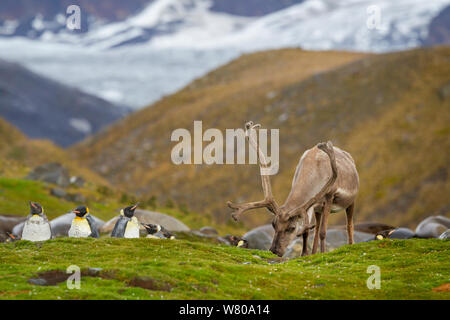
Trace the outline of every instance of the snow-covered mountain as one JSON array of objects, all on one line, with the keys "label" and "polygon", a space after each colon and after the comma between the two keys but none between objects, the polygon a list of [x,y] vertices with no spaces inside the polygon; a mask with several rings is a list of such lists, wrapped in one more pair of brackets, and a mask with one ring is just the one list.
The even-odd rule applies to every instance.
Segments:
[{"label": "snow-covered mountain", "polygon": [[33,70],[118,103],[141,107],[161,97],[178,89],[193,79],[243,53],[272,48],[291,47],[320,50],[334,49],[379,52],[399,50],[420,46],[427,40],[430,22],[450,4],[450,0],[249,0],[152,0],[112,1],[107,12],[100,4],[105,1],[89,2],[85,0],[69,1],[80,5],[82,12],[82,30],[75,32],[65,28],[64,0],[54,7],[55,0],[40,1],[51,6],[33,17],[32,12],[5,15],[0,10],[0,57],[21,62]]},{"label": "snow-covered mountain", "polygon": [[110,21],[89,14],[85,17],[82,32],[74,32],[65,28],[65,12],[60,12],[47,21],[41,13],[20,23],[16,20],[5,20],[1,23],[0,36],[23,35],[43,41],[69,43],[103,49],[138,43],[146,43],[154,47],[187,48],[205,49],[234,47],[246,50],[264,49],[269,47],[299,46],[314,49],[343,49],[367,51],[386,51],[407,48],[420,45],[427,35],[429,22],[446,6],[450,4],[450,0],[434,0],[430,1],[416,0],[318,0],[292,1],[288,7],[259,17],[251,17],[216,11],[218,0],[149,0],[146,6],[134,15],[130,13],[124,20]]}]

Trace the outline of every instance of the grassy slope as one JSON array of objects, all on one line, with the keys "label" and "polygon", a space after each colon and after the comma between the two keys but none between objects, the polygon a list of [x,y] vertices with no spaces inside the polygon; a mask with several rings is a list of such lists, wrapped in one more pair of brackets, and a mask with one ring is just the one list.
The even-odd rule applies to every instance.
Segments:
[{"label": "grassy slope", "polygon": [[[171,132],[177,128],[186,128],[192,131],[193,120],[202,120],[204,128],[240,128],[247,120],[253,120],[268,128],[280,128],[280,173],[272,179],[274,194],[280,203],[288,194],[297,161],[303,152],[320,141],[331,140],[354,155],[361,178],[361,189],[357,200],[356,221],[372,220],[413,227],[423,218],[432,214],[448,214],[450,207],[448,195],[450,190],[448,167],[450,153],[442,151],[450,148],[449,130],[450,116],[449,101],[439,97],[439,89],[450,81],[450,48],[429,48],[388,54],[367,56],[338,52],[307,52],[299,50],[276,50],[244,56],[194,82],[184,89],[133,115],[102,133],[74,147],[75,154],[86,160],[91,167],[114,183],[124,185],[141,194],[154,195],[161,199],[171,198],[199,212],[211,213],[218,221],[227,221],[229,217],[225,202],[231,200],[239,202],[257,200],[262,197],[257,166],[174,166],[170,160],[170,150],[176,144],[170,142]],[[270,218],[265,212],[246,216],[248,225],[260,225]],[[335,223],[344,216],[331,217]]]},{"label": "grassy slope", "polygon": [[[53,240],[40,244],[25,242],[0,245],[0,299],[450,299],[450,292],[436,292],[432,289],[449,282],[450,275],[449,240],[386,240],[343,247],[330,253],[311,256],[274,264],[268,263],[275,258],[272,253],[200,242],[140,239],[66,239]],[[70,265],[77,265],[83,270],[90,268],[102,268],[102,277],[82,277],[81,290],[68,290],[65,282],[52,286],[38,286],[27,283],[28,278],[35,278],[39,272],[51,270],[65,270]],[[366,286],[369,265],[378,265],[381,269],[381,290],[369,290]],[[136,277],[151,283],[151,290],[129,285]]]}]

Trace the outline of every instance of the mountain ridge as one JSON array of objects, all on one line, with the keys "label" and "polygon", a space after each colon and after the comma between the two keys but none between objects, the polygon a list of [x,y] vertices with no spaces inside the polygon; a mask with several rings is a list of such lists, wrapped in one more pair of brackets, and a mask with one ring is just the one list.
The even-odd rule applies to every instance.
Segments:
[{"label": "mountain ridge", "polygon": [[0,59],[0,115],[16,126],[29,137],[36,138],[49,139],[62,146],[67,146],[82,139],[89,134],[96,132],[105,126],[122,117],[127,113],[128,109],[114,105],[98,97],[84,93],[80,90],[62,84],[34,73],[16,63],[11,63]]}]

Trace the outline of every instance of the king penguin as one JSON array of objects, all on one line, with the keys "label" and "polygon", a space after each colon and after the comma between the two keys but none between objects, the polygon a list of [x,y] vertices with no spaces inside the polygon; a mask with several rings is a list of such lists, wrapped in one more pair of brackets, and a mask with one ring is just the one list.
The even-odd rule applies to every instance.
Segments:
[{"label": "king penguin", "polygon": [[99,238],[99,232],[95,224],[94,220],[90,214],[88,208],[84,206],[79,206],[75,210],[71,211],[76,214],[75,218],[73,220],[70,228],[68,234],[69,237],[78,237],[76,238],[84,237],[88,237]]},{"label": "king penguin", "polygon": [[125,238],[139,238],[139,223],[137,219],[134,215],[135,209],[137,208],[138,204],[131,206],[121,209],[119,218],[115,225],[113,230],[110,237]]},{"label": "king penguin", "polygon": [[162,226],[157,224],[142,224],[145,228],[147,232],[148,233],[147,238],[160,239],[168,239],[172,240],[175,239],[175,236]]},{"label": "king penguin", "polygon": [[52,234],[50,225],[42,207],[39,203],[31,202],[30,200],[30,213],[25,222],[22,233],[22,239],[32,241],[43,241],[51,239]]}]

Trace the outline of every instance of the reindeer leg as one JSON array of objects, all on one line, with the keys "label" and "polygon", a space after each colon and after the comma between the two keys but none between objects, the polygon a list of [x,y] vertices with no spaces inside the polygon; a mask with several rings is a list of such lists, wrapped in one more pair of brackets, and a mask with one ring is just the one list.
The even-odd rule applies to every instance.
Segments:
[{"label": "reindeer leg", "polygon": [[303,240],[303,244],[301,257],[302,256],[307,256],[308,254],[308,241],[309,231],[305,231],[302,236]]},{"label": "reindeer leg", "polygon": [[316,222],[315,228],[314,241],[312,250],[312,254],[318,253],[317,252],[319,240],[319,236],[321,221],[321,213],[317,212],[315,212],[315,216]]},{"label": "reindeer leg", "polygon": [[348,244],[353,244],[354,242],[353,234],[354,230],[353,221],[354,203],[353,203],[346,209],[347,223],[347,228],[348,240]]},{"label": "reindeer leg", "polygon": [[302,252],[302,256],[307,256],[308,254],[308,243],[309,231],[311,227],[312,211],[313,213],[314,208],[312,207],[308,209],[308,211],[303,210],[303,227],[305,228],[303,234],[302,232],[303,243]]},{"label": "reindeer leg", "polygon": [[311,228],[315,228],[315,226],[312,222],[312,217],[314,212],[314,208],[312,205],[307,211],[303,210],[302,212],[303,220],[303,226],[302,230],[304,230],[302,234],[303,240],[302,256],[304,256],[308,255],[308,239]]},{"label": "reindeer leg", "polygon": [[321,253],[324,253],[326,249],[326,233],[327,229],[328,219],[331,209],[332,200],[332,196],[330,195],[326,195],[325,200],[325,204],[323,210],[323,214],[322,218],[320,231],[321,249]]}]

